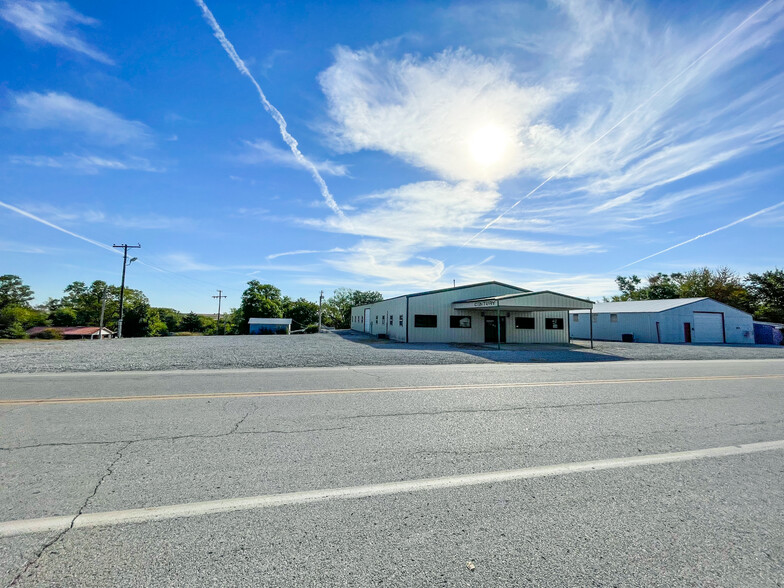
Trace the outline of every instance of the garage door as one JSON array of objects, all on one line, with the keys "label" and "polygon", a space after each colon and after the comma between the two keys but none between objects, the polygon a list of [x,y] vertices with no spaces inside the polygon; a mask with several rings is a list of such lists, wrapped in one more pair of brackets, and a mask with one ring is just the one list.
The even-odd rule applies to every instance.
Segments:
[{"label": "garage door", "polygon": [[700,343],[724,343],[724,328],[723,313],[694,312],[694,325],[693,342]]}]

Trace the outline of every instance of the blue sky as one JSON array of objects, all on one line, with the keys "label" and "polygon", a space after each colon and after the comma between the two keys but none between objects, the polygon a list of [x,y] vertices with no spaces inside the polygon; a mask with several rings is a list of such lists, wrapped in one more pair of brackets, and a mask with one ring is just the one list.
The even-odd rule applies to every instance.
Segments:
[{"label": "blue sky", "polygon": [[385,296],[489,279],[595,298],[613,293],[616,273],[643,275],[724,264],[746,273],[781,266],[784,243],[784,47],[784,2],[653,2],[309,3],[207,2],[213,21],[198,1],[117,3],[0,0],[0,273],[19,274],[42,302],[75,280],[119,282],[121,259],[101,245],[141,242],[140,262],[129,267],[128,286],[144,290],[154,306],[213,312],[215,290],[221,287],[233,307],[250,278],[275,284],[290,296],[313,299],[340,286],[381,291]]}]

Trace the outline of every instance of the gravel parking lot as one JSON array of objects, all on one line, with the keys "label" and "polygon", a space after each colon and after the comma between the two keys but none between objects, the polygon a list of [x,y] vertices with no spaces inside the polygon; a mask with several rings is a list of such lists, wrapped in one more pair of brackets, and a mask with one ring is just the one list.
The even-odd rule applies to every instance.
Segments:
[{"label": "gravel parking lot", "polygon": [[753,359],[784,358],[784,347],[704,345],[664,345],[606,342],[596,342],[592,351],[587,342],[578,342],[570,346],[542,345],[522,346],[505,344],[500,352],[491,345],[405,344],[378,340],[349,330],[315,335],[275,336],[178,337],[92,341],[16,341],[0,343],[0,373],[110,371],[146,371],[180,369],[311,367],[378,365],[425,365],[506,362],[525,363],[684,359]]}]

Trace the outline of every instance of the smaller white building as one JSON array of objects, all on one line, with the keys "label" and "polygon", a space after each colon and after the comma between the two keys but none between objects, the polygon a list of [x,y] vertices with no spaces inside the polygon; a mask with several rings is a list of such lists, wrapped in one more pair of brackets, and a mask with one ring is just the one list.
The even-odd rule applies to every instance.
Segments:
[{"label": "smaller white building", "polygon": [[594,340],[621,341],[626,340],[651,343],[711,343],[754,344],[754,331],[752,315],[709,298],[683,298],[679,299],[616,302],[596,304],[592,310],[570,310],[570,324],[572,337],[576,339],[590,339],[592,334]]},{"label": "smaller white building", "polygon": [[292,319],[288,318],[250,318],[248,322],[249,324],[249,334],[253,335],[262,334],[290,334],[290,330]]}]

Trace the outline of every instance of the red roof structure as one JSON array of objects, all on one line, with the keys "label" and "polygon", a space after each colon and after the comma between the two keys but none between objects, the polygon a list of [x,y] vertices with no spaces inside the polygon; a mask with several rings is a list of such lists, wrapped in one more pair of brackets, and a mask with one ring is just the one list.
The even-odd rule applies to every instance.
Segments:
[{"label": "red roof structure", "polygon": [[[99,338],[101,327],[88,327],[84,326],[62,327],[38,326],[30,328],[26,331],[29,336],[34,337],[39,335],[44,331],[49,330],[53,330],[62,334],[64,338]],[[112,337],[114,333],[108,329],[104,328],[104,336]]]}]

